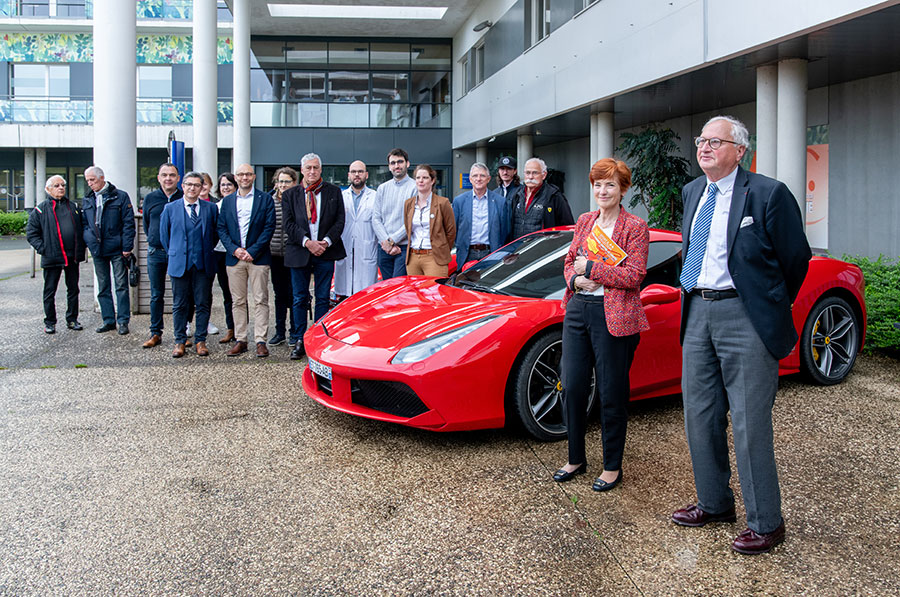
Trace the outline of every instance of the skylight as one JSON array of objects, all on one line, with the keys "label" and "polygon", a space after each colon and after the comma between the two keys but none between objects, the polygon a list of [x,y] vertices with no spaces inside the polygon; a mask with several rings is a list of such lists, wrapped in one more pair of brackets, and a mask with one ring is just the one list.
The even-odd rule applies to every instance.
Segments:
[{"label": "skylight", "polygon": [[273,17],[337,18],[368,19],[430,20],[441,20],[448,7],[395,6],[351,5],[311,4],[290,4],[268,3],[269,14]]}]

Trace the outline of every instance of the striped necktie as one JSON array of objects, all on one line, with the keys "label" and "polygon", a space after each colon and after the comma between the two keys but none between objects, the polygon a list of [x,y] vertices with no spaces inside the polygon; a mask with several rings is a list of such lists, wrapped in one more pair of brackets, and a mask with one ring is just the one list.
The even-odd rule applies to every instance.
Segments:
[{"label": "striped necktie", "polygon": [[701,269],[706,250],[713,215],[715,207],[718,188],[715,183],[710,183],[707,193],[707,199],[696,218],[690,233],[690,244],[680,277],[681,286],[686,292],[690,292],[696,285]]},{"label": "striped necktie", "polygon": [[199,220],[199,217],[196,210],[197,206],[196,204],[190,204],[190,216],[192,224],[196,226]]}]

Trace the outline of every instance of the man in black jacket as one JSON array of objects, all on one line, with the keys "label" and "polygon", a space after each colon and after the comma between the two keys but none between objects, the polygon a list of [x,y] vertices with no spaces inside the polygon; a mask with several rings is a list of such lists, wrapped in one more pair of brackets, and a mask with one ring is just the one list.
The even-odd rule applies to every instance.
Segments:
[{"label": "man in black jacket", "polygon": [[[92,165],[84,172],[85,180],[90,189],[83,199],[83,235],[85,243],[91,251],[98,285],[97,296],[103,323],[95,332],[102,333],[115,329],[118,322],[118,334],[123,335],[129,333],[130,303],[127,259],[132,255],[135,233],[134,213],[128,194],[105,180],[103,169]],[[111,286],[110,268],[112,268],[115,283],[116,303],[114,307]]]},{"label": "man in black jacket", "polygon": [[547,228],[575,224],[566,196],[559,189],[545,180],[547,176],[547,167],[544,161],[538,158],[531,158],[525,164],[524,174],[525,178],[524,185],[517,190],[512,201],[508,206],[510,210],[512,232],[510,240],[516,239],[526,234]]},{"label": "man in black jacket", "polygon": [[80,209],[69,201],[66,195],[66,181],[62,176],[54,175],[47,180],[45,188],[48,197],[31,212],[27,226],[27,240],[41,256],[44,283],[43,296],[45,333],[54,334],[57,321],[55,297],[60,278],[64,275],[67,291],[67,301],[66,320],[68,329],[79,331],[84,329],[77,319],[79,308],[79,263],[85,260],[85,245],[82,238],[82,214]]},{"label": "man in black jacket", "polygon": [[291,331],[291,341],[294,347],[290,355],[291,360],[298,360],[304,355],[303,338],[307,325],[307,312],[310,300],[309,288],[311,276],[315,285],[315,322],[326,314],[330,305],[330,292],[335,262],[346,257],[341,235],[343,231],[345,214],[342,194],[340,188],[322,180],[322,164],[318,155],[310,152],[301,159],[302,184],[288,189],[283,195],[284,224],[287,235],[284,262],[286,267],[290,268],[293,291],[293,325]]},{"label": "man in black jacket", "polygon": [[143,203],[143,225],[148,243],[147,272],[151,290],[150,309],[150,338],[143,344],[143,348],[151,348],[160,344],[163,327],[163,315],[168,259],[160,239],[159,222],[163,209],[169,202],[182,198],[183,192],[178,188],[179,176],[177,168],[172,163],[166,163],[160,166],[158,173],[159,189],[148,194]]}]

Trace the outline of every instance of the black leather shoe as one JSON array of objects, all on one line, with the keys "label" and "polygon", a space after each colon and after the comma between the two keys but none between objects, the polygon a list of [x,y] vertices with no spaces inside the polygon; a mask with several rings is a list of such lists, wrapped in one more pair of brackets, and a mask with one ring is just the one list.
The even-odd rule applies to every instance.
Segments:
[{"label": "black leather shoe", "polygon": [[120,335],[127,335],[129,332],[129,328],[127,324],[119,324],[117,333]]},{"label": "black leather shoe", "polygon": [[282,334],[275,334],[272,338],[268,340],[268,345],[275,346],[283,344],[286,340],[286,337]]},{"label": "black leather shoe", "polygon": [[45,324],[44,331],[47,334],[55,334],[56,330],[54,324]]},{"label": "black leather shoe", "polygon": [[734,506],[724,512],[718,513],[709,513],[703,510],[696,505],[692,504],[675,511],[672,515],[673,522],[682,526],[695,527],[701,527],[708,523],[717,522],[727,522],[731,523],[736,521],[736,514]]},{"label": "black leather shoe", "polygon": [[290,360],[300,360],[306,354],[305,351],[304,346],[302,341],[298,341],[295,345],[290,354]]},{"label": "black leather shoe", "polygon": [[104,324],[94,329],[98,333],[103,333],[117,329],[115,324]]},{"label": "black leather shoe", "polygon": [[566,482],[574,478],[575,476],[583,474],[586,472],[586,461],[580,465],[573,471],[569,472],[562,468],[556,471],[553,476],[553,480],[557,482]]},{"label": "black leather shoe", "polygon": [[66,324],[68,329],[70,330],[77,331],[81,331],[84,329],[82,325],[77,320],[75,321],[71,321]]},{"label": "black leather shoe", "polygon": [[594,482],[591,489],[597,492],[602,492],[611,490],[617,486],[621,481],[623,477],[623,473],[620,468],[618,476],[615,480],[611,482],[607,482],[598,477]]}]

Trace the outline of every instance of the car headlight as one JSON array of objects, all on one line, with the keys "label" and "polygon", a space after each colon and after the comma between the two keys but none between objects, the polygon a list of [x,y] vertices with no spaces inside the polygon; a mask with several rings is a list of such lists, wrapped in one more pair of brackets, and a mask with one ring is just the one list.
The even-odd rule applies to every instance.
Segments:
[{"label": "car headlight", "polygon": [[393,364],[407,364],[421,361],[436,353],[499,317],[498,315],[491,315],[461,327],[438,335],[403,348],[390,360]]}]

